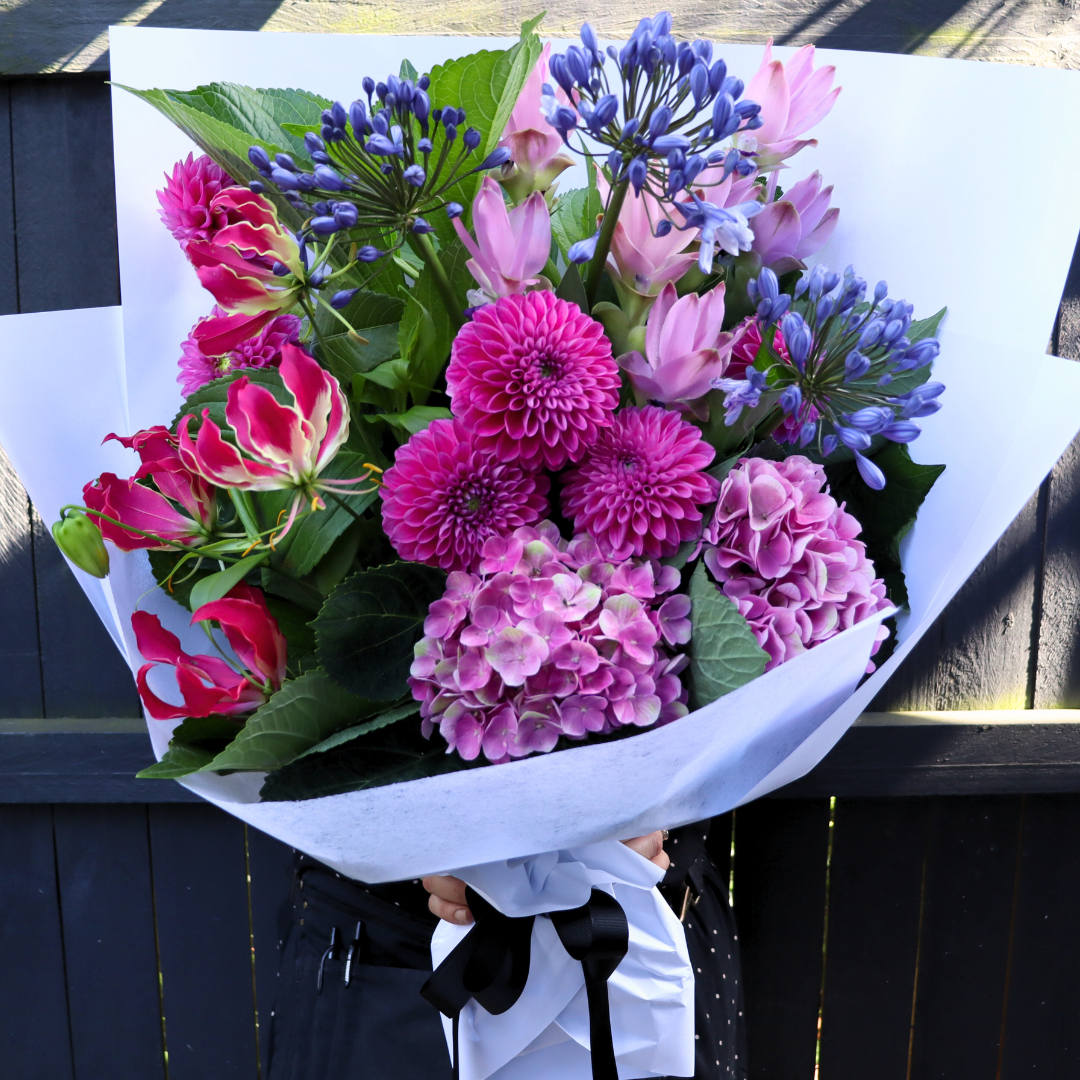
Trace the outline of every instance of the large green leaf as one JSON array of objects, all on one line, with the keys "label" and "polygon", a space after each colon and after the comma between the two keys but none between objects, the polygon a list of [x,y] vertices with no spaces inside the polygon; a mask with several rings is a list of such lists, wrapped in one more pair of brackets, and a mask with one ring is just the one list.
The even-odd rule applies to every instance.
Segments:
[{"label": "large green leaf", "polygon": [[763,673],[769,655],[759,646],[749,625],[735,605],[710,579],[703,561],[699,561],[690,581],[692,635],[690,646],[690,692],[692,709],[700,708],[753,680]]},{"label": "large green leaf", "polygon": [[596,220],[603,208],[598,189],[594,186],[590,188],[575,189],[560,193],[551,216],[552,233],[565,258],[572,245],[593,235],[597,228]]},{"label": "large green leaf", "polygon": [[187,718],[174,730],[168,749],[160,761],[138,773],[137,778],[173,779],[199,771],[207,765],[236,738],[242,729],[243,719],[238,720],[223,716],[212,716]]},{"label": "large green leaf", "polygon": [[214,759],[214,753],[199,746],[178,743],[169,746],[161,760],[137,773],[135,778],[146,779],[175,779],[201,771]]},{"label": "large green leaf", "polygon": [[193,586],[190,593],[190,606],[193,611],[205,604],[224,597],[228,592],[268,558],[269,552],[261,552],[231,564],[225,569],[201,577]]},{"label": "large green leaf", "polygon": [[183,417],[190,414],[196,418],[197,423],[201,423],[204,409],[209,409],[211,419],[220,426],[226,425],[225,410],[230,386],[240,378],[247,378],[249,382],[266,387],[280,403],[290,406],[294,404],[294,397],[284,386],[279,371],[275,368],[246,368],[235,370],[207,384],[186,398],[183,405],[171,424],[171,429],[175,431]]},{"label": "large green leaf", "polygon": [[337,732],[298,756],[297,760],[313,754],[324,753],[359,737],[366,735],[404,719],[417,715],[421,709],[417,701],[409,701],[384,711],[373,717],[358,724]]},{"label": "large green leaf", "polygon": [[353,375],[366,373],[384,362],[397,356],[399,351],[399,323],[395,323],[363,328],[359,333],[366,341],[358,343],[343,332],[324,336],[315,346],[315,356],[345,387],[349,386]]},{"label": "large green leaf", "polygon": [[335,732],[376,711],[379,706],[350,694],[320,670],[316,669],[284,684],[278,692],[252,715],[236,739],[204,767],[202,771],[242,770],[269,771],[279,768]]},{"label": "large green leaf", "polygon": [[329,674],[351,692],[371,700],[390,701],[399,698],[405,690],[415,644],[420,639],[430,604],[442,596],[445,588],[445,573],[420,564],[399,562],[358,573],[345,580],[330,594],[315,622],[319,660]]}]

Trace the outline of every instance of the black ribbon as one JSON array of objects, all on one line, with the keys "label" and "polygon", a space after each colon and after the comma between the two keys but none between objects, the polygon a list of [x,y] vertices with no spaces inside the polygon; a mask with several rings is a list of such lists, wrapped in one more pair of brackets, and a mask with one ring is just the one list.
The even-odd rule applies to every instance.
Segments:
[{"label": "black ribbon", "polygon": [[[459,1078],[458,1029],[460,1011],[472,998],[493,1016],[505,1012],[519,999],[528,979],[533,916],[513,918],[504,915],[467,886],[466,899],[476,925],[435,970],[421,990],[422,995],[453,1021],[453,1079]],[[607,893],[594,888],[587,903],[576,909],[548,914],[564,947],[572,958],[582,962],[590,1017],[590,1038],[593,1080],[618,1080],[612,1036],[607,982],[628,950],[628,922],[620,904]]]}]

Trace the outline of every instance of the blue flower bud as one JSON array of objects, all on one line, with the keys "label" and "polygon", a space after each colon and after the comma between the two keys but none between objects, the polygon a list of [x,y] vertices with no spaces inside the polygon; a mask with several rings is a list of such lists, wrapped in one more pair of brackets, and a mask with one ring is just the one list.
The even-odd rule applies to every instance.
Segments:
[{"label": "blue flower bud", "polygon": [[620,140],[630,139],[637,132],[640,126],[640,119],[636,117],[632,117],[624,123],[620,136]]},{"label": "blue flower bud", "polygon": [[909,443],[916,439],[921,432],[921,428],[913,422],[905,420],[898,420],[881,430],[881,434],[890,441],[900,443]]},{"label": "blue flower bud", "polygon": [[365,245],[358,250],[357,255],[357,261],[365,263],[372,263],[386,253],[371,245]]},{"label": "blue flower bud", "polygon": [[723,81],[719,88],[719,93],[729,95],[736,102],[742,95],[744,88],[744,84],[742,80],[736,77],[727,77]]},{"label": "blue flower bud", "polygon": [[283,277],[288,276],[291,272],[289,268],[285,264],[275,261],[272,267],[272,271],[276,276]]},{"label": "blue flower bud", "polygon": [[590,66],[588,58],[584,51],[575,45],[570,45],[564,54],[566,66],[570,74],[577,84],[582,87],[588,87],[590,75]]},{"label": "blue flower bud", "polygon": [[686,186],[690,186],[699,173],[705,169],[706,165],[705,159],[700,155],[694,154],[686,159],[686,163],[683,170],[685,175],[685,180]]},{"label": "blue flower bud", "polygon": [[317,164],[329,165],[331,161],[329,155],[322,151],[313,151],[311,155],[312,161]]},{"label": "blue flower bud", "polygon": [[778,284],[778,280],[774,272],[767,268],[763,268],[760,272],[757,278],[757,287],[761,295],[765,298],[774,301],[778,298],[779,293]]},{"label": "blue flower bud", "polygon": [[588,22],[582,25],[580,33],[581,40],[588,51],[593,55],[594,59],[598,59],[599,55],[599,44],[594,30]]},{"label": "blue flower bud", "polygon": [[689,75],[689,84],[696,108],[700,109],[705,98],[709,91],[709,76],[708,71],[704,63],[699,62],[694,64]]},{"label": "blue flower bud", "polygon": [[569,262],[575,264],[582,264],[591,260],[594,256],[599,237],[599,230],[591,237],[577,242],[569,249],[567,257]]},{"label": "blue flower bud", "polygon": [[621,178],[623,161],[622,154],[619,150],[612,150],[607,157],[607,165],[612,178],[612,182],[618,182]]},{"label": "blue flower bud", "polygon": [[388,92],[388,85],[382,82],[380,82],[375,85],[375,92],[381,103],[384,101]]},{"label": "blue flower bud", "polygon": [[869,406],[854,412],[847,417],[847,424],[871,436],[879,433],[894,420],[892,410],[883,407],[875,406]]},{"label": "blue flower bud", "polygon": [[427,234],[434,231],[432,227],[421,217],[417,217],[414,221],[411,231],[417,234]]},{"label": "blue flower bud", "polygon": [[308,278],[308,284],[314,288],[319,288],[325,281],[330,272],[328,268],[324,266],[319,268],[312,272]]},{"label": "blue flower bud", "polygon": [[362,101],[358,100],[352,103],[349,112],[351,125],[354,133],[357,137],[361,137],[365,132],[367,121],[367,111]]},{"label": "blue flower bud", "polygon": [[549,66],[549,72],[566,94],[571,95],[574,89],[574,80],[568,68],[565,57],[561,54],[556,54],[550,57]]},{"label": "blue flower bud", "polygon": [[336,191],[344,190],[348,185],[330,166],[320,165],[315,168],[314,177],[316,185],[323,190]]},{"label": "blue flower bud", "polygon": [[264,184],[260,181],[253,180],[248,184],[249,190],[255,193],[260,194],[264,193],[266,189]]},{"label": "blue flower bud", "polygon": [[842,443],[849,448],[855,450],[864,450],[869,448],[871,444],[871,439],[869,435],[859,429],[836,425],[836,431],[837,435]]},{"label": "blue flower bud", "polygon": [[426,73],[417,80],[417,88],[426,92],[430,86],[430,78]]},{"label": "blue flower bud", "polygon": [[479,170],[493,169],[503,165],[510,159],[511,153],[509,147],[498,147],[490,153],[478,167]]},{"label": "blue flower bud", "polygon": [[389,131],[389,121],[385,111],[380,111],[372,116],[371,121],[371,125],[374,132],[379,135],[386,136]]},{"label": "blue flower bud", "polygon": [[401,85],[401,81],[398,76],[391,74],[387,76],[386,83],[388,94],[392,93],[397,96]]},{"label": "blue flower bud", "polygon": [[426,173],[422,166],[414,163],[403,171],[403,178],[411,185],[418,188],[423,187],[426,179]]},{"label": "blue flower bud", "polygon": [[822,452],[825,457],[829,457],[837,449],[838,441],[835,435],[826,435],[822,441]]},{"label": "blue flower bud", "polygon": [[386,136],[375,133],[367,140],[367,148],[370,154],[382,156],[398,156],[403,155],[404,151],[402,144],[393,141]]},{"label": "blue flower bud", "polygon": [[662,135],[667,131],[672,119],[672,111],[670,107],[666,105],[662,105],[653,111],[650,117],[648,127],[649,134],[654,137]]},{"label": "blue flower bud", "polygon": [[298,190],[300,186],[296,174],[276,167],[272,169],[270,177],[277,187],[283,191],[293,191]]},{"label": "blue flower bud", "polygon": [[261,173],[268,173],[271,169],[271,165],[269,157],[263,148],[256,146],[251,146],[248,151],[248,157],[253,166]]},{"label": "blue flower bud", "polygon": [[457,129],[456,125],[450,122],[446,122],[444,126],[444,136],[447,142],[452,142],[456,139],[457,133]]},{"label": "blue flower bud", "polygon": [[875,287],[874,294],[874,299],[875,303],[880,303],[887,296],[888,288],[886,281],[879,281]]},{"label": "blue flower bud", "polygon": [[375,89],[375,82],[371,77],[365,76],[362,80],[362,87],[370,102],[371,96]]},{"label": "blue flower bud", "polygon": [[412,107],[417,119],[422,125],[426,125],[430,114],[431,108],[430,98],[424,90],[418,88],[415,92],[412,103]]},{"label": "blue flower bud", "polygon": [[712,43],[705,39],[697,39],[693,42],[691,47],[694,53],[706,66],[711,62],[713,49]]},{"label": "blue flower bud", "polygon": [[431,119],[432,124],[438,125],[442,119],[443,111],[441,108],[436,108],[432,110]]},{"label": "blue flower bud", "polygon": [[845,379],[851,381],[857,380],[863,377],[869,369],[871,365],[871,361],[866,357],[857,351],[853,350],[848,355],[845,361]]},{"label": "blue flower bud", "polygon": [[387,93],[387,94],[384,100],[384,104],[387,110],[394,111],[398,104],[397,95],[391,91]]},{"label": "blue flower bud", "polygon": [[652,30],[654,35],[658,37],[668,35],[672,26],[672,15],[668,12],[660,12],[652,18]]},{"label": "blue flower bud", "polygon": [[297,175],[297,183],[300,190],[305,191],[312,191],[318,186],[313,175],[306,173],[301,173]]},{"label": "blue flower bud", "polygon": [[678,46],[677,61],[677,66],[680,77],[685,77],[692,71],[696,63],[696,57],[684,41]]},{"label": "blue flower bud", "polygon": [[358,217],[358,210],[354,203],[346,201],[341,201],[334,204],[333,215],[334,219],[338,224],[339,228],[346,229],[354,227],[357,223]]},{"label": "blue flower bud", "polygon": [[471,153],[479,146],[481,139],[481,135],[477,129],[471,127],[466,129],[462,137],[465,150]]},{"label": "blue flower bud", "polygon": [[713,107],[712,124],[714,138],[718,140],[727,137],[733,132],[730,130],[734,107],[734,102],[730,95],[722,94],[717,97]]},{"label": "blue flower bud", "polygon": [[802,403],[802,393],[799,386],[793,384],[785,389],[781,394],[779,400],[779,405],[786,415],[790,415],[797,412]]},{"label": "blue flower bud", "polygon": [[718,59],[711,67],[709,73],[709,79],[710,91],[715,94],[719,92],[721,87],[727,78],[727,69],[726,64],[723,59]]},{"label": "blue flower bud", "polygon": [[643,156],[638,156],[632,160],[627,170],[627,174],[637,196],[640,196],[641,190],[647,178],[647,159]]},{"label": "blue flower bud", "polygon": [[330,301],[331,307],[339,310],[348,306],[348,305],[359,290],[359,287],[347,290],[343,290],[334,294]]},{"label": "blue flower bud", "polygon": [[335,101],[330,109],[333,125],[338,128],[344,128],[348,118],[348,114],[343,106],[339,101]]},{"label": "blue flower bud", "polygon": [[589,126],[591,130],[597,131],[605,127],[614,119],[618,109],[618,99],[613,94],[606,94],[597,102],[589,121]]},{"label": "blue flower bud", "polygon": [[685,136],[677,134],[666,134],[653,139],[651,143],[653,150],[658,153],[665,154],[674,149],[687,150],[691,148],[690,140]]},{"label": "blue flower bud", "polygon": [[667,179],[666,192],[667,198],[670,200],[674,199],[677,194],[684,189],[686,185],[686,181],[684,173],[681,169],[676,168],[669,170]]},{"label": "blue flower bud", "polygon": [[856,450],[855,458],[858,471],[864,482],[873,490],[882,490],[886,485],[886,479],[879,467]]},{"label": "blue flower bud", "polygon": [[796,283],[794,291],[795,298],[798,299],[807,289],[809,282],[808,276],[804,274]]},{"label": "blue flower bud", "polygon": [[309,227],[316,235],[329,235],[335,233],[339,227],[337,222],[333,216],[320,216],[312,219]]},{"label": "blue flower bud", "polygon": [[817,426],[815,422],[807,420],[801,427],[799,437],[799,444],[801,448],[805,448],[811,444],[816,434]]},{"label": "blue flower bud", "polygon": [[821,294],[826,272],[825,267],[821,264],[814,266],[810,273],[808,290],[810,299],[816,301]]},{"label": "blue flower bud", "polygon": [[662,238],[668,235],[673,227],[673,223],[670,219],[664,218],[657,223],[654,235],[658,238]]},{"label": "blue flower bud", "polygon": [[411,81],[406,79],[401,81],[397,91],[398,100],[404,107],[410,107],[414,100],[416,91]]},{"label": "blue flower bud", "polygon": [[759,104],[749,100],[743,100],[737,102],[734,107],[734,113],[744,120],[751,120],[759,115],[761,108]]},{"label": "blue flower bud", "polygon": [[576,128],[578,119],[578,113],[573,109],[566,106],[559,106],[554,111],[549,118],[549,122],[566,138],[568,132]]},{"label": "blue flower bud", "polygon": [[277,153],[274,160],[277,166],[282,169],[292,172],[297,172],[296,166],[292,157],[285,153]]},{"label": "blue flower bud", "polygon": [[425,137],[418,141],[417,146],[417,150],[422,153],[430,154],[433,150],[433,144],[431,138]]},{"label": "blue flower bud", "polygon": [[836,305],[834,299],[829,296],[823,296],[818,302],[816,312],[818,323],[823,322],[833,314]]},{"label": "blue flower bud", "polygon": [[447,217],[451,219],[460,218],[464,212],[464,208],[461,203],[451,202],[446,205],[446,211]]}]

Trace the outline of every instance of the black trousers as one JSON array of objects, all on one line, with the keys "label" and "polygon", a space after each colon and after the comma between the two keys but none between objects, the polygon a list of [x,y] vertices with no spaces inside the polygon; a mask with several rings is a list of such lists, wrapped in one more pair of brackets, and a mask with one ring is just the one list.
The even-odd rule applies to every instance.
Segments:
[{"label": "black trousers", "polygon": [[[429,944],[437,920],[427,911],[427,895],[418,881],[371,886],[344,878],[309,857],[298,854],[292,896],[283,914],[283,949],[279,985],[271,1020],[268,1080],[451,1080],[451,1066],[438,1012],[418,992],[431,971]],[[727,898],[727,889],[707,851],[709,822],[672,831],[666,846],[674,862],[660,889],[683,922],[696,981],[695,1080],[746,1080],[746,1057],[737,933]]]}]

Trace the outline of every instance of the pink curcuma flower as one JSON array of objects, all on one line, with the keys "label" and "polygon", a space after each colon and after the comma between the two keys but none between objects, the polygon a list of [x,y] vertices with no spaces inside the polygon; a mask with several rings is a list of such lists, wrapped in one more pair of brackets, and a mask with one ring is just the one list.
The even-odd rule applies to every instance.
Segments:
[{"label": "pink curcuma flower", "polygon": [[[194,612],[191,622],[217,622],[240,662],[239,670],[221,657],[183,653],[178,637],[163,628],[157,615],[137,610],[131,619],[139,653],[147,661],[136,674],[139,694],[151,717],[160,720],[217,715],[240,715],[257,709],[281,686],[286,674],[287,646],[278,624],[269,611],[261,591],[240,582],[222,599],[203,605]],[[162,700],[149,689],[147,674],[160,663],[173,667],[183,704],[175,706]]]},{"label": "pink curcuma flower", "polygon": [[534,191],[521,206],[508,210],[500,187],[490,176],[486,176],[473,203],[472,216],[476,237],[475,242],[458,218],[453,219],[454,229],[471,256],[466,265],[481,289],[470,292],[469,298],[475,307],[503,297],[522,293],[540,284],[549,285],[540,275],[548,260],[551,248],[551,230],[549,210],[542,194]]},{"label": "pink curcuma flower", "polygon": [[646,355],[634,351],[618,357],[618,363],[628,374],[639,405],[650,401],[677,406],[680,410],[707,415],[707,407],[702,406],[701,399],[710,391],[712,380],[726,375],[732,350],[738,341],[739,333],[723,332],[725,285],[722,283],[702,296],[692,292],[679,299],[674,284],[669,283],[661,293],[648,318],[645,341]]},{"label": "pink curcuma flower", "polygon": [[252,336],[222,347],[238,331],[234,320],[245,320],[249,326],[252,319],[246,315],[230,316],[215,304],[212,314],[199,320],[182,346],[182,355],[179,363],[180,373],[177,378],[185,395],[189,395],[209,383],[239,368],[279,366],[284,345],[298,343],[301,319],[293,315],[278,315]]},{"label": "pink curcuma flower", "polygon": [[842,88],[831,88],[836,70],[831,64],[814,70],[815,49],[813,45],[804,46],[785,64],[781,61],[772,59],[772,39],[766,45],[762,64],[745,88],[745,96],[761,105],[762,127],[738,136],[740,148],[757,153],[755,161],[760,171],[767,171],[777,168],[781,162],[807,146],[816,145],[816,140],[799,138],[829,113]]},{"label": "pink curcuma flower", "polygon": [[567,543],[550,521],[488,538],[483,545],[477,573],[451,572],[444,597],[432,604],[424,626],[425,636],[416,646],[409,684],[421,708],[424,734],[430,738],[436,726],[450,748],[469,761],[482,755],[495,763],[554,749],[561,738],[577,740],[630,724],[643,727],[667,723],[687,714],[687,694],[678,676],[688,659],[671,651],[672,644],[690,641],[689,599],[671,594],[680,582],[679,572],[653,561],[606,562],[594,540],[582,535]]},{"label": "pink curcuma flower", "polygon": [[423,562],[447,570],[476,570],[488,539],[505,537],[515,529],[538,521],[549,507],[545,497],[551,484],[546,476],[525,471],[518,464],[501,462],[488,451],[478,449],[475,437],[462,421],[441,419],[433,422],[397,450],[394,464],[385,474],[381,490],[383,527],[394,548],[403,560]]},{"label": "pink curcuma flower", "polygon": [[568,461],[579,461],[602,429],[611,425],[618,400],[619,373],[602,326],[575,306],[544,289],[504,298],[480,308],[455,338],[445,378],[454,411],[474,434],[477,447],[491,453],[501,462],[519,462],[527,471],[562,468]]},{"label": "pink curcuma flower", "polygon": [[701,437],[701,431],[675,413],[655,406],[622,408],[610,429],[604,430],[581,464],[563,476],[562,506],[564,515],[573,520],[576,531],[588,533],[605,557],[620,560],[642,555],[658,558],[673,555],[682,542],[700,537],[703,517],[699,507],[714,500],[719,484],[702,471],[713,461],[714,451]]},{"label": "pink curcuma flower", "polygon": [[805,269],[805,259],[817,253],[830,238],[837,225],[839,208],[830,208],[832,187],[823,188],[820,172],[815,172],[809,177],[795,184],[777,201],[772,200],[776,174],[771,178],[769,200],[760,213],[751,219],[750,226],[754,234],[753,249],[761,265],[771,269],[778,275],[797,269]]},{"label": "pink curcuma flower", "polygon": [[171,176],[166,174],[166,187],[157,193],[162,221],[184,248],[190,240],[206,241],[227,224],[227,212],[224,207],[212,205],[215,198],[223,189],[234,185],[235,181],[206,154],[195,160],[190,152],[187,159],[176,162]]},{"label": "pink curcuma flower", "polygon": [[[563,153],[564,145],[562,138],[546,119],[541,109],[542,87],[548,80],[548,66],[551,44],[547,42],[535,67],[528,77],[516,102],[499,145],[511,149],[511,161],[502,169],[502,183],[515,201],[520,202],[533,192],[543,192],[549,189],[559,175],[574,163]],[[558,95],[565,97],[560,88]]]},{"label": "pink curcuma flower", "polygon": [[[705,533],[704,561],[724,592],[747,619],[761,647],[770,655],[766,671],[875,614],[892,606],[886,598],[884,581],[875,577],[873,563],[865,557],[865,545],[856,539],[862,526],[827,493],[824,469],[801,456],[792,456],[780,462],[744,458],[725,478],[713,518]],[[889,632],[882,626],[872,652],[876,651]]]}]

